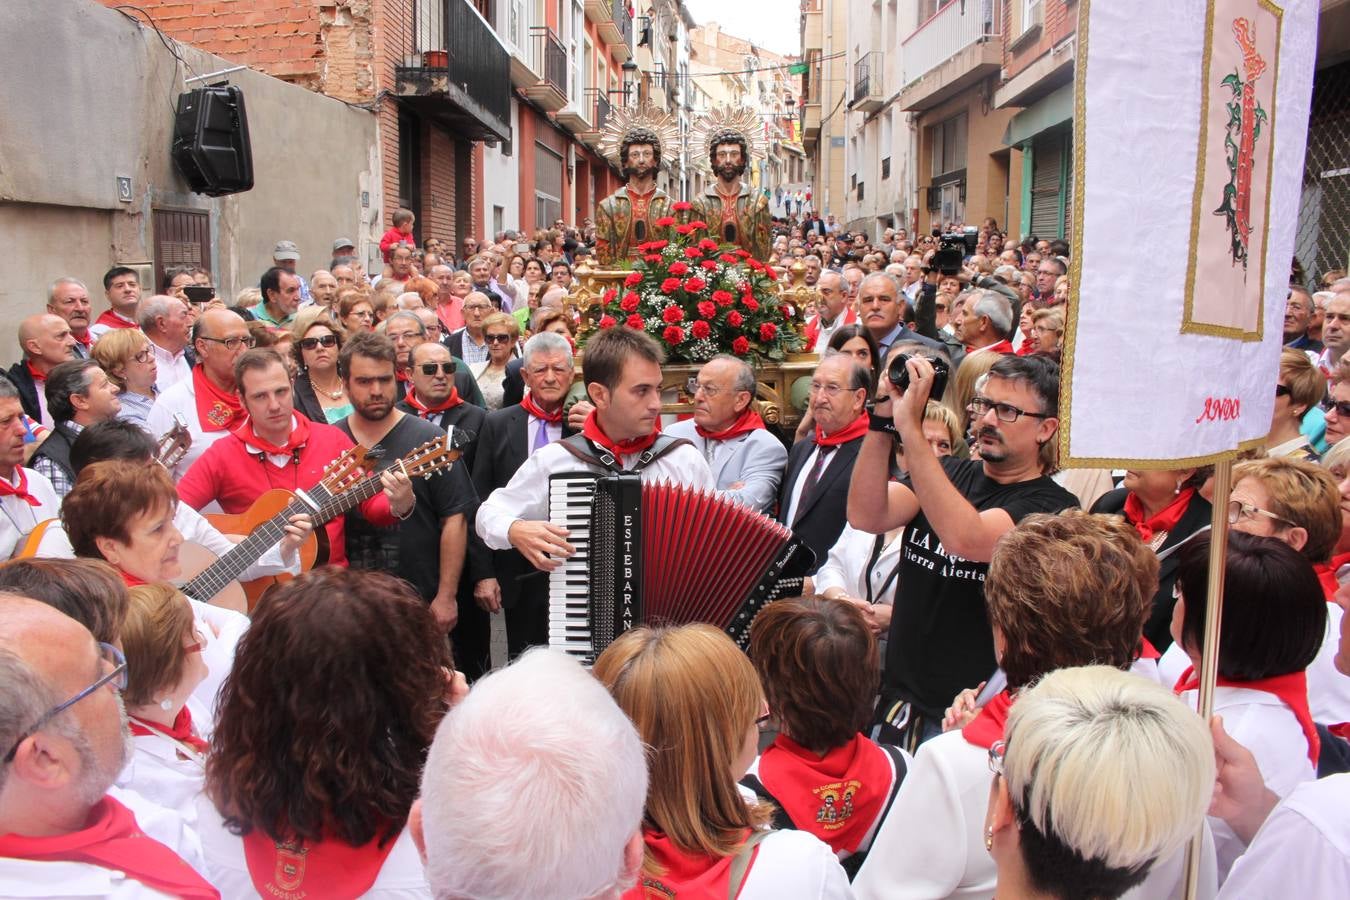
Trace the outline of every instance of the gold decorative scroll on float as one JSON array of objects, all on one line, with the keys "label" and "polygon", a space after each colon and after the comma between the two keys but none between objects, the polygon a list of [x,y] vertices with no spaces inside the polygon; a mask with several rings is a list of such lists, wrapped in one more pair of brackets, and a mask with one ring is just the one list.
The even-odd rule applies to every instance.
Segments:
[{"label": "gold decorative scroll on float", "polygon": [[[755,369],[757,384],[756,408],[768,426],[794,431],[804,412],[792,402],[792,386],[798,379],[809,378],[819,360],[817,353],[796,353],[781,361],[762,361]],[[577,336],[581,337],[597,328],[604,295],[610,289],[619,289],[631,270],[593,268],[589,260],[583,260],[575,267],[573,286],[564,302],[564,308],[577,324]],[[696,364],[668,364],[663,367],[662,397],[674,398],[662,405],[663,414],[680,415],[693,414],[693,398],[686,387],[701,366]],[[779,284],[779,299],[801,310],[818,301],[819,292],[805,282],[806,265],[797,259],[787,269],[791,284]],[[577,369],[579,374],[583,350],[578,352]]]}]

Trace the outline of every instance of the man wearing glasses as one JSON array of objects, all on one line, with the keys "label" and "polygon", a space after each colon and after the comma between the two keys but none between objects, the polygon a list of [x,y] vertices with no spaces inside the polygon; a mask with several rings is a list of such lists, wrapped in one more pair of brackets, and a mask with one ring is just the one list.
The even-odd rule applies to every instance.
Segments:
[{"label": "man wearing glasses", "polygon": [[56,609],[28,598],[0,594],[0,694],[0,754],[0,882],[0,896],[33,896],[38,886],[41,895],[66,895],[76,883],[88,896],[173,896],[203,900],[220,896],[176,851],[144,834],[132,811],[107,793],[127,761],[128,749],[125,713],[119,695],[127,683],[126,663],[117,647],[96,643],[87,629]]},{"label": "man wearing glasses", "polygon": [[[431,341],[426,326],[416,312],[401,311],[390,316],[382,326],[383,332],[393,343],[396,353],[396,400],[403,400],[412,385],[411,360],[413,351],[422,344]],[[451,354],[452,360],[457,363],[452,374],[453,384],[462,400],[477,407],[484,407],[484,400],[480,388],[465,364]]]},{"label": "man wearing glasses", "polygon": [[484,331],[484,321],[487,315],[494,311],[490,299],[484,294],[476,290],[468,294],[464,299],[461,310],[465,323],[464,327],[452,332],[448,339],[448,345],[453,355],[469,364],[481,363],[488,361],[488,349]]},{"label": "man wearing glasses", "polygon": [[845,525],[850,476],[868,427],[868,419],[864,409],[871,383],[870,372],[849,355],[836,353],[828,356],[820,363],[811,378],[809,404],[816,426],[812,437],[796,442],[789,453],[779,498],[779,521],[791,528],[815,552],[816,562],[811,571],[823,564]]},{"label": "man wearing glasses", "polygon": [[666,432],[673,437],[688,439],[708,460],[719,490],[731,498],[761,512],[772,513],[788,456],[781,442],[769,432],[754,406],[756,383],[753,370],[745,361],[730,355],[720,355],[707,362],[689,382],[687,392],[694,401],[694,418],[674,423]]},{"label": "man wearing glasses", "polygon": [[[1036,356],[1001,356],[978,389],[969,409],[979,460],[938,459],[922,433],[923,414],[935,379],[930,361],[915,354],[906,363],[911,385],[902,394],[884,378],[885,398],[877,403],[853,473],[848,498],[848,522],[857,529],[878,534],[907,525],[888,646],[879,716],[882,739],[911,748],[940,733],[943,711],[958,692],[984,682],[998,666],[983,597],[983,583],[996,541],[1029,513],[1054,513],[1079,505],[1074,496],[1054,483],[1047,474],[1054,461],[1060,371],[1052,361]],[[890,482],[890,463],[897,437],[904,447],[909,477]]]},{"label": "man wearing glasses", "polygon": [[242,422],[246,414],[237,393],[233,364],[254,342],[242,317],[228,308],[207,309],[194,326],[194,347],[198,361],[190,375],[159,395],[147,416],[146,428],[154,436],[164,435],[175,426],[175,415],[186,421],[192,441],[187,453],[173,469],[175,478],[181,478],[210,445],[224,437]]}]

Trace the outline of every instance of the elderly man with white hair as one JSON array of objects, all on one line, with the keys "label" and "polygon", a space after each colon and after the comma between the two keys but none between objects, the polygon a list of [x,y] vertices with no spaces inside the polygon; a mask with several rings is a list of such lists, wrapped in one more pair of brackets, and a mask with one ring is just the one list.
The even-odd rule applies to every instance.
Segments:
[{"label": "elderly man with white hair", "polygon": [[1010,339],[1015,324],[1011,305],[1005,296],[989,290],[977,290],[956,315],[953,321],[955,336],[965,345],[968,356],[983,351],[998,353],[1014,353]]},{"label": "elderly man with white hair", "polygon": [[414,804],[408,824],[425,860],[428,884],[437,900],[483,900],[522,897],[549,897],[558,900],[617,899],[635,880],[644,856],[640,829],[648,781],[644,749],[635,729],[601,684],[575,661],[557,650],[534,649],[506,668],[484,678],[444,717],[427,757],[419,800]]},{"label": "elderly man with white hair", "polygon": [[149,340],[156,367],[156,388],[160,393],[180,382],[191,378],[195,360],[189,357],[192,326],[192,318],[186,305],[176,297],[165,295],[154,295],[140,303],[138,310],[138,321],[143,332]]}]

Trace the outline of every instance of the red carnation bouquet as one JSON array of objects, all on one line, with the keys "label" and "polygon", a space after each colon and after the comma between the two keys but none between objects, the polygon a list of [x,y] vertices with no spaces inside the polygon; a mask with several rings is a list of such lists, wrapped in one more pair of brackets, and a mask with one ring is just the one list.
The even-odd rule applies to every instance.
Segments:
[{"label": "red carnation bouquet", "polygon": [[[655,221],[657,228],[668,229],[673,239],[652,240],[636,247],[639,255],[625,281],[604,293],[597,323],[598,329],[623,326],[643,330],[664,344],[671,362],[701,363],[720,353],[780,362],[789,353],[804,349],[802,312],[779,297],[776,270],[754,259],[742,249],[721,245],[707,236],[708,224],[697,220],[678,225],[672,216]],[[674,203],[673,210],[687,213],[690,203]]]}]

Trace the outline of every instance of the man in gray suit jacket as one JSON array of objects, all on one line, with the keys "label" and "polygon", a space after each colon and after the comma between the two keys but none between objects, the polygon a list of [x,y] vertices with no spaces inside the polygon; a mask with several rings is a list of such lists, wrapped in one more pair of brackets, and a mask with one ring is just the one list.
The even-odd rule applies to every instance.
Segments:
[{"label": "man in gray suit jacket", "polygon": [[692,382],[694,401],[694,417],[674,424],[664,431],[668,435],[689,440],[705,456],[712,470],[719,491],[757,511],[767,513],[772,511],[787,460],[787,450],[777,437],[768,431],[753,407],[756,389],[754,372],[745,361],[730,355],[719,355],[705,364]]}]

